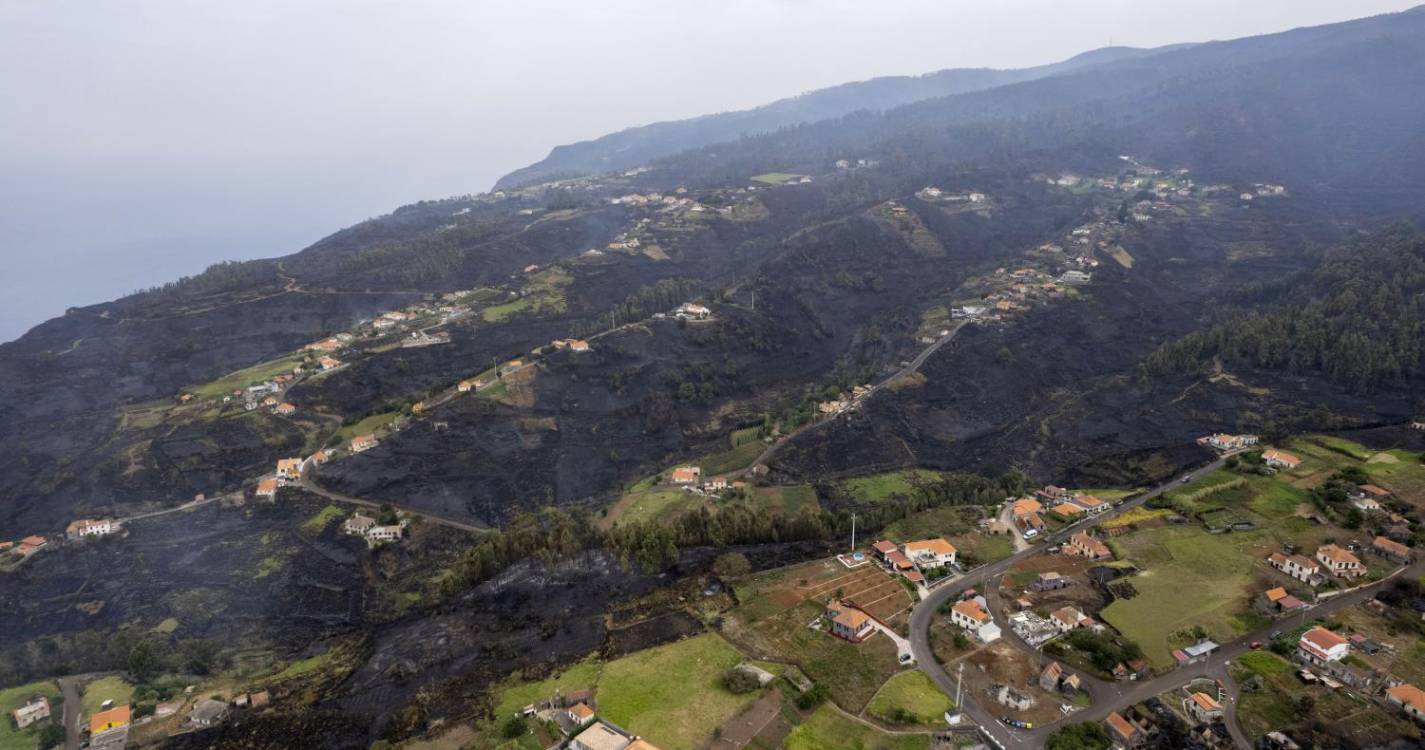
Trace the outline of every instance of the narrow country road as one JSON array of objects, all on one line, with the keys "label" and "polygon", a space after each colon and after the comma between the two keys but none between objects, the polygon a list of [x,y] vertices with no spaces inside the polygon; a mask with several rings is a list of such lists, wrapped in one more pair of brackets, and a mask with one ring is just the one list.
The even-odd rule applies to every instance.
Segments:
[{"label": "narrow country road", "polygon": [[[868,399],[895,381],[917,371],[927,359],[955,337],[968,321],[962,320],[954,325],[948,333],[923,349],[916,357],[903,367],[871,386],[863,399]],[[837,416],[809,423],[788,433],[771,444],[749,464],[746,468],[729,473],[729,477],[741,477],[758,464],[766,464],[784,446],[798,437],[837,421]]]},{"label": "narrow country road", "polygon": [[66,737],[65,742],[65,750],[78,750],[82,742],[80,721],[82,713],[82,706],[79,683],[96,675],[72,675],[60,678],[59,683],[64,701],[62,719]]}]

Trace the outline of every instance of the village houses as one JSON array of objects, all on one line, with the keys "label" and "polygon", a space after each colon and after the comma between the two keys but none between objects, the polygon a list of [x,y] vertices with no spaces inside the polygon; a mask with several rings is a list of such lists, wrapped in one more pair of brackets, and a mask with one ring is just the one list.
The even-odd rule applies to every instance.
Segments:
[{"label": "village houses", "polygon": [[827,605],[825,612],[826,619],[830,622],[832,634],[854,643],[859,643],[874,633],[874,627],[869,616],[860,610],[841,601],[833,601]]},{"label": "village houses", "polygon": [[952,623],[966,630],[983,643],[990,643],[998,639],[1001,635],[1000,629],[993,621],[992,617],[986,609],[981,596],[956,602],[951,609],[951,619]]},{"label": "village houses", "polygon": [[688,485],[697,483],[701,476],[701,468],[694,466],[682,466],[674,469],[670,478],[674,484],[679,484]]},{"label": "village houses", "polygon": [[259,481],[255,492],[256,496],[270,499],[275,498],[278,492],[279,486],[277,479],[273,478],[266,478]]},{"label": "village houses", "polygon": [[903,550],[906,556],[919,567],[941,567],[955,564],[957,549],[943,538],[938,537],[919,541],[908,542],[904,545]]},{"label": "village houses", "polygon": [[1351,579],[1365,574],[1365,567],[1354,554],[1334,544],[1328,544],[1320,546],[1316,553],[1316,558],[1332,574],[1342,578]]},{"label": "village houses", "polygon": [[1206,723],[1221,718],[1223,714],[1223,709],[1220,703],[1213,697],[1203,692],[1198,691],[1191,694],[1184,702],[1184,706],[1188,713],[1199,723]]},{"label": "village houses", "polygon": [[1276,552],[1268,556],[1267,561],[1271,566],[1291,577],[1312,586],[1316,586],[1323,582],[1320,565],[1313,561],[1300,555],[1286,555]]},{"label": "village houses", "polygon": [[1385,691],[1387,701],[1399,707],[1409,717],[1418,722],[1425,722],[1425,691],[1410,683],[1402,683]]},{"label": "village houses", "polygon": [[66,534],[69,539],[73,540],[91,536],[102,536],[117,532],[120,528],[118,523],[111,519],[82,519],[71,522],[67,527]]},{"label": "village houses", "polygon": [[1412,558],[1411,548],[1401,543],[1392,540],[1384,536],[1377,536],[1372,542],[1372,550],[1379,555],[1400,564],[1408,564]]},{"label": "village houses", "polygon": [[1301,459],[1293,454],[1278,450],[1272,449],[1268,449],[1262,453],[1262,459],[1265,464],[1274,468],[1290,470],[1295,468],[1300,465]]},{"label": "village houses", "polygon": [[1349,654],[1349,640],[1332,631],[1320,626],[1314,626],[1302,634],[1298,642],[1298,654],[1306,661],[1319,666],[1339,661]]},{"label": "village houses", "polygon": [[1072,536],[1065,545],[1064,550],[1066,554],[1076,555],[1092,560],[1099,560],[1112,559],[1113,555],[1109,547],[1104,543],[1092,537],[1086,532],[1078,532]]},{"label": "village houses", "polygon": [[1071,606],[1066,606],[1057,610],[1050,615],[1050,622],[1061,632],[1065,633],[1080,627],[1085,627],[1097,630],[1101,627],[1096,621],[1085,615],[1077,609]]},{"label": "village houses", "polygon": [[1198,439],[1198,443],[1221,451],[1234,451],[1255,445],[1259,442],[1259,437],[1255,435],[1235,435],[1218,433]]},{"label": "village houses", "polygon": [[318,361],[320,366],[323,371],[329,371],[342,366],[342,362],[330,356],[323,356]]},{"label": "village houses", "polygon": [[365,536],[368,531],[377,525],[376,519],[362,514],[358,512],[354,514],[343,523],[343,532],[347,534],[359,536]]},{"label": "village houses", "polygon": [[1145,734],[1136,725],[1126,719],[1119,713],[1115,711],[1110,713],[1104,721],[1109,730],[1109,734],[1116,747],[1131,748],[1137,746],[1142,740]]},{"label": "village houses", "polygon": [[24,729],[51,716],[51,709],[48,699],[43,696],[37,696],[11,713],[18,729]]},{"label": "village houses", "polygon": [[380,443],[373,434],[366,434],[353,437],[350,443],[350,450],[354,453],[360,453],[375,447]]},{"label": "village houses", "polygon": [[301,476],[301,468],[302,462],[300,458],[278,459],[276,471],[276,477],[280,483],[287,483],[299,480]]}]

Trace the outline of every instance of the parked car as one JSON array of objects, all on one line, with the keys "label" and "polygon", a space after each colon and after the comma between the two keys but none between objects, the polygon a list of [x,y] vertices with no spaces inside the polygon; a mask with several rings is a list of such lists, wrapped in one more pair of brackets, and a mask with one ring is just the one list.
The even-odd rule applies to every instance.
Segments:
[{"label": "parked car", "polygon": [[1260,640],[1255,640],[1249,643],[1249,649],[1256,650],[1262,648],[1263,644]]}]

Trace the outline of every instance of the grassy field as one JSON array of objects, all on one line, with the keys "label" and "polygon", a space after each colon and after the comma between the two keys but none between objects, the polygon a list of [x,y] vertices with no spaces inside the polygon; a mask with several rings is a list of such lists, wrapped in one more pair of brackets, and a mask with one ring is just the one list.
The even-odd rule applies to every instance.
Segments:
[{"label": "grassy field", "polygon": [[799,179],[803,175],[789,173],[773,172],[753,176],[751,180],[772,185],[782,184],[795,179]]},{"label": "grassy field", "polygon": [[302,523],[302,529],[311,534],[319,534],[323,531],[334,521],[343,515],[343,511],[340,507],[333,505],[327,505],[320,511]]},{"label": "grassy field", "polygon": [[909,495],[913,490],[913,480],[929,481],[937,477],[935,472],[917,469],[905,469],[849,479],[845,483],[848,490],[857,498],[865,501],[874,502],[885,500],[897,495]]},{"label": "grassy field", "polygon": [[754,503],[774,510],[778,510],[790,516],[800,515],[805,509],[814,510],[820,508],[815,489],[807,485],[756,487],[750,489]]},{"label": "grassy field", "polygon": [[118,676],[108,676],[96,680],[85,686],[81,701],[85,715],[91,715],[101,710],[101,706],[105,700],[113,700],[116,706],[129,703],[133,694],[134,687]]},{"label": "grassy field", "polygon": [[1258,622],[1246,614],[1249,609],[1254,564],[1266,548],[1274,546],[1263,531],[1212,535],[1196,526],[1180,526],[1141,531],[1118,539],[1120,544],[1141,572],[1129,579],[1139,593],[1131,599],[1117,599],[1101,612],[1103,619],[1142,647],[1149,660],[1161,668],[1173,665],[1170,649],[1183,643],[1173,635],[1193,626],[1200,626],[1220,640],[1237,636]]},{"label": "grassy field", "polygon": [[563,312],[567,307],[564,289],[572,280],[572,276],[562,269],[549,268],[534,275],[523,296],[510,301],[484,308],[480,313],[485,322],[498,323],[517,313],[530,312],[537,314],[551,314]]},{"label": "grassy field", "polygon": [[878,635],[856,645],[806,626],[822,614],[823,606],[815,601],[804,601],[794,607],[779,610],[777,604],[764,598],[736,611],[747,620],[728,623],[727,631],[740,645],[745,640],[756,647],[752,651],[797,664],[810,679],[825,686],[836,703],[849,711],[861,711],[885,681],[898,670],[894,643],[888,638]]},{"label": "grassy field", "polygon": [[275,679],[279,680],[302,676],[322,668],[334,658],[336,651],[327,651],[327,652],[293,662],[276,675]]},{"label": "grassy field", "polygon": [[1014,549],[1008,536],[994,536],[981,533],[975,526],[983,510],[974,506],[943,506],[918,513],[889,525],[881,535],[890,540],[901,542],[941,535],[957,548],[962,558],[977,565],[996,561],[1010,556]]},{"label": "grassy field", "polygon": [[887,681],[872,700],[867,709],[868,714],[890,724],[901,723],[897,714],[908,713],[914,717],[914,724],[939,727],[944,721],[943,714],[953,708],[953,701],[938,688],[925,673],[917,671],[899,673]]},{"label": "grassy field", "polygon": [[795,728],[783,743],[784,750],[827,750],[831,749],[882,750],[927,750],[930,746],[930,735],[897,735],[879,731],[844,716],[830,706],[824,705],[819,708],[804,722]]},{"label": "grassy field", "polygon": [[764,447],[759,441],[743,442],[737,447],[705,457],[692,463],[701,466],[704,476],[713,476],[745,468],[750,465],[761,453]]},{"label": "grassy field", "polygon": [[524,682],[514,678],[497,691],[495,714],[496,720],[501,721],[516,714],[522,707],[548,698],[557,690],[563,693],[596,688],[604,664],[596,659],[590,658],[571,667],[558,675],[540,681]]},{"label": "grassy field", "polygon": [[630,731],[645,737],[666,750],[692,750],[705,744],[715,728],[755,699],[755,694],[734,695],[720,686],[724,672],[743,660],[742,654],[715,635],[707,634],[625,656],[605,665],[599,680],[597,696],[601,715]]},{"label": "grassy field", "polygon": [[753,426],[732,431],[729,436],[729,447],[736,448],[748,443],[760,442],[761,426]]},{"label": "grassy field", "polygon": [[185,392],[193,393],[198,398],[217,398],[248,386],[266,381],[279,374],[289,372],[305,358],[298,352],[282,358],[258,364],[229,374],[218,380],[186,389]]},{"label": "grassy field", "polygon": [[611,509],[608,517],[610,526],[613,522],[624,523],[655,521],[661,521],[673,518],[683,511],[693,508],[706,502],[703,496],[677,489],[651,489],[628,493],[622,497]]},{"label": "grassy field", "polygon": [[344,447],[356,435],[371,434],[388,426],[400,416],[400,412],[391,411],[376,414],[366,417],[355,423],[348,425],[344,425],[337,431],[336,436]]},{"label": "grassy field", "polygon": [[20,730],[15,728],[10,713],[28,702],[31,697],[38,695],[46,696],[51,702],[52,713],[57,723],[62,714],[61,707],[55,704],[62,694],[55,682],[41,681],[0,690],[0,712],[4,712],[0,719],[0,750],[32,750],[36,745],[39,725]]},{"label": "grassy field", "polygon": [[1134,264],[1134,258],[1126,249],[1121,246],[1116,245],[1108,252],[1111,257],[1122,266],[1127,269],[1131,269]]}]

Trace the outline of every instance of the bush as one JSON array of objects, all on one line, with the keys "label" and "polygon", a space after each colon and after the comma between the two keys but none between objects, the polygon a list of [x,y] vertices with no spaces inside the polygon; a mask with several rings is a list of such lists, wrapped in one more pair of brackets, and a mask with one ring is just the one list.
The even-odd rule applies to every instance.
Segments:
[{"label": "bush", "polygon": [[795,702],[798,708],[804,711],[810,710],[821,704],[827,697],[827,690],[823,685],[817,684],[810,689],[798,695]]},{"label": "bush", "polygon": [[745,575],[751,571],[751,565],[746,556],[740,553],[730,552],[718,556],[713,565],[714,573],[723,578],[735,578]]},{"label": "bush", "polygon": [[760,689],[761,684],[757,677],[750,672],[734,666],[725,672],[723,678],[723,686],[730,692],[736,694],[746,694]]},{"label": "bush", "polygon": [[1109,750],[1111,742],[1105,729],[1099,722],[1082,722],[1075,724],[1071,724],[1057,730],[1050,735],[1046,744],[1047,750]]},{"label": "bush", "polygon": [[502,726],[501,732],[504,737],[508,739],[514,739],[524,735],[529,731],[528,723],[523,716],[515,716],[506,721]]},{"label": "bush", "polygon": [[45,750],[63,745],[66,739],[64,728],[60,725],[51,723],[41,729],[37,737],[38,747],[41,750]]}]

